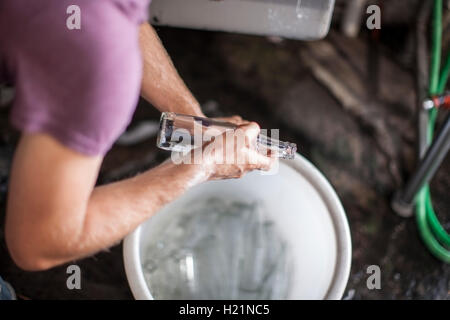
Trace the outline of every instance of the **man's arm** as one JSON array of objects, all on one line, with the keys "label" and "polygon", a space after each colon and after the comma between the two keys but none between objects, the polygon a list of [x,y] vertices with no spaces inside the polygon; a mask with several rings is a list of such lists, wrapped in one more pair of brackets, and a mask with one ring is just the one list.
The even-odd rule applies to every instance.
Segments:
[{"label": "man's arm", "polygon": [[161,111],[170,111],[183,114],[188,114],[198,116],[204,116],[202,112],[199,104],[186,86],[176,70],[171,60],[154,29],[148,23],[144,23],[140,28],[140,43],[143,62],[143,74],[141,91],[141,95],[148,101]]},{"label": "man's arm", "polygon": [[183,193],[187,188],[208,178],[200,166],[190,165],[175,165],[169,162],[163,164],[147,172],[133,178],[94,188],[101,161],[101,157],[86,157],[65,147],[49,136],[41,134],[24,134],[16,151],[12,169],[8,200],[6,226],[6,241],[12,257],[19,266],[27,270],[35,270],[46,269],[55,265],[89,255],[97,251],[110,246],[121,239],[163,206]]},{"label": "man's arm", "polygon": [[[269,158],[259,155],[252,162],[237,164],[215,164],[210,157],[204,157],[202,164],[196,165],[176,165],[168,161],[155,168],[133,178],[94,188],[102,157],[90,157],[79,154],[64,146],[48,135],[42,134],[24,134],[17,148],[14,158],[9,187],[5,233],[7,245],[11,255],[16,264],[26,270],[38,270],[47,269],[56,265],[90,255],[114,244],[159,210],[162,206],[178,197],[189,188],[208,179],[220,179],[241,176],[245,173],[254,169],[269,169],[272,163]],[[256,124],[248,124],[243,127],[248,141],[255,141],[259,130]],[[252,156],[256,152],[250,143],[238,152]],[[230,148],[229,143],[217,144],[218,151]]]}]

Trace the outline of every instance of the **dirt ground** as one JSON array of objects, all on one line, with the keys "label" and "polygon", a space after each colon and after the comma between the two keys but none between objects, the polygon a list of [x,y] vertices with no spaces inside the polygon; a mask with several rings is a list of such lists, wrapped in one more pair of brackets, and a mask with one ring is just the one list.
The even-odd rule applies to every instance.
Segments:
[{"label": "dirt ground", "polygon": [[[260,123],[262,128],[279,128],[281,139],[298,143],[300,152],[317,166],[332,183],[340,197],[347,214],[352,234],[353,254],[351,274],[344,297],[348,299],[450,299],[450,267],[432,257],[421,242],[414,220],[397,217],[390,208],[389,202],[392,194],[414,168],[415,160],[415,98],[413,60],[407,53],[408,41],[392,41],[381,36],[374,45],[370,35],[364,34],[354,40],[343,39],[337,32],[332,32],[327,40],[312,44],[295,41],[274,42],[262,37],[248,36],[165,28],[159,28],[159,33],[182,76],[209,116],[216,116],[237,114]],[[77,262],[82,271],[82,290],[69,291],[66,287],[66,265],[45,272],[25,273],[14,266],[7,253],[2,235],[3,227],[0,232],[0,275],[13,284],[19,294],[32,299],[132,299],[124,271],[121,244],[94,256]],[[115,146],[105,159],[99,179],[99,185],[135,174],[155,165],[167,157],[167,153],[155,149],[154,138],[131,147]],[[360,106],[355,109],[348,108],[335,92],[329,89],[314,71],[327,63],[335,64],[336,69],[342,64],[343,73],[361,81],[347,83],[352,92],[357,94]],[[433,201],[448,231],[450,227],[450,197],[450,157],[446,158],[432,184]],[[0,145],[2,178],[2,207],[4,207],[8,165],[13,149],[15,135],[10,133],[2,119],[2,140]],[[367,276],[366,267],[373,264],[381,266],[381,290],[368,290],[366,284]],[[142,120],[158,120],[159,114],[145,103],[141,101],[131,127]],[[308,57],[321,46],[333,48],[314,65]],[[405,31],[403,27],[385,31],[397,32],[400,39]],[[8,111],[2,111],[1,118],[5,118]]]}]

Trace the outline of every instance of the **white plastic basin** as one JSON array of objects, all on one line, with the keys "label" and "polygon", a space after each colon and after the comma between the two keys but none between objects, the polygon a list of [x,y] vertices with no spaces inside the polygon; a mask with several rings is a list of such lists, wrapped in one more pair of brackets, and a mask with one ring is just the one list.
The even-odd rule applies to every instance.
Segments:
[{"label": "white plastic basin", "polygon": [[316,40],[325,37],[329,31],[335,0],[225,0],[221,1],[201,0],[152,0],[150,10],[151,20],[153,24],[197,29],[212,30],[267,36],[276,36],[293,39],[306,40]]},{"label": "white plastic basin", "polygon": [[327,180],[309,161],[297,154],[295,160],[285,160],[280,162],[278,173],[274,175],[263,175],[258,172],[253,172],[238,180],[229,180],[208,182],[195,187],[178,199],[164,207],[159,213],[141,225],[124,239],[124,261],[127,278],[135,299],[153,299],[143,275],[141,262],[150,233],[165,219],[170,219],[173,212],[179,212],[178,208],[203,197],[219,196],[239,200],[261,201],[270,219],[275,222],[286,241],[290,244],[294,262],[294,269],[289,299],[341,299],[348,281],[351,263],[351,241],[348,223],[344,210],[335,192]]}]

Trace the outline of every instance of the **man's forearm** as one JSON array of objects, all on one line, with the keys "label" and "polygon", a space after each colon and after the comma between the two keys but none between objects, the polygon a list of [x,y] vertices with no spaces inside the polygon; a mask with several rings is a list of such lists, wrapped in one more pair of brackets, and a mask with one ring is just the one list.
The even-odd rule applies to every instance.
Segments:
[{"label": "man's forearm", "polygon": [[122,239],[144,221],[153,215],[166,204],[183,194],[189,188],[208,179],[207,172],[199,165],[175,165],[171,162],[165,162],[159,166],[135,177],[95,188],[92,192],[86,206],[82,207],[73,205],[64,212],[58,209],[41,212],[39,208],[34,208],[33,216],[41,217],[37,219],[28,218],[29,210],[18,210],[10,212],[9,227],[7,235],[10,251],[15,261],[23,268],[29,270],[38,270],[47,269],[60,264],[88,256],[98,251],[113,245]]},{"label": "man's forearm", "polygon": [[133,178],[95,188],[90,198],[83,226],[73,246],[69,248],[63,248],[71,255],[58,257],[67,261],[86,256],[108,247],[121,240],[141,223],[152,216],[166,204],[177,198],[189,188],[206,180],[205,171],[195,165],[174,165],[169,161],[147,172]]},{"label": "man's forearm", "polygon": [[140,28],[140,43],[143,61],[143,73],[141,95],[161,111],[168,111],[199,116],[203,116],[200,106],[183,81],[180,77],[154,29],[148,23],[144,23]]}]

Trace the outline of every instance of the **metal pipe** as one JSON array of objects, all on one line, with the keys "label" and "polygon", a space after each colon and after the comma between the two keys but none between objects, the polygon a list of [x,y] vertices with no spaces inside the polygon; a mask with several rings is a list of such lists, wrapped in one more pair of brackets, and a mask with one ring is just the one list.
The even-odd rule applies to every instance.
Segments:
[{"label": "metal pipe", "polygon": [[410,216],[410,212],[412,212],[414,207],[414,201],[416,195],[424,185],[430,181],[445,158],[450,148],[450,115],[449,113],[442,128],[432,144],[427,151],[424,157],[421,161],[413,176],[410,179],[403,190],[397,192],[393,200],[392,207],[400,216]]}]

